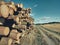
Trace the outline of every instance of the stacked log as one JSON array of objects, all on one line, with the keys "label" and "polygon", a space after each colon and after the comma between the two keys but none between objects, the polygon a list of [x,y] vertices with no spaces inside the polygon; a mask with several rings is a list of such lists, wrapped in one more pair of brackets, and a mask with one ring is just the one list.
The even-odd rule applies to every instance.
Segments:
[{"label": "stacked log", "polygon": [[6,27],[0,26],[0,35],[4,35],[7,36],[8,35],[10,30],[8,29],[10,28]]},{"label": "stacked log", "polygon": [[1,12],[2,17],[7,18],[9,13],[9,9],[7,5],[4,4],[0,6]]},{"label": "stacked log", "polygon": [[1,16],[1,6],[0,8],[0,18]]},{"label": "stacked log", "polygon": [[18,40],[13,40],[13,44],[20,44],[20,39]]},{"label": "stacked log", "polygon": [[[27,33],[26,29],[27,30],[31,30],[29,29],[33,30],[33,25],[34,19],[30,17],[30,12],[31,14],[30,10],[32,9],[28,8],[23,8],[23,4],[14,4],[14,2],[1,2],[0,5],[0,36],[2,36],[1,39],[0,45],[14,45],[14,43],[20,44],[20,38],[24,37]],[[3,42],[4,42],[4,43],[3,44]]]},{"label": "stacked log", "polygon": [[16,11],[16,8],[14,2],[10,2],[12,3],[9,5],[7,5],[15,11]]},{"label": "stacked log", "polygon": [[22,34],[16,31],[17,30],[12,30],[10,33],[9,37],[15,40],[19,40],[19,38],[21,35]]},{"label": "stacked log", "polygon": [[25,21],[21,21],[21,25],[26,25],[28,23]]},{"label": "stacked log", "polygon": [[26,25],[17,25],[13,24],[12,28],[13,26],[13,28],[22,29],[26,29]]},{"label": "stacked log", "polygon": [[9,8],[9,14],[12,15],[13,15],[14,11],[12,8]]},{"label": "stacked log", "polygon": [[1,40],[0,45],[11,45],[13,41],[11,38],[9,38],[3,37]]}]

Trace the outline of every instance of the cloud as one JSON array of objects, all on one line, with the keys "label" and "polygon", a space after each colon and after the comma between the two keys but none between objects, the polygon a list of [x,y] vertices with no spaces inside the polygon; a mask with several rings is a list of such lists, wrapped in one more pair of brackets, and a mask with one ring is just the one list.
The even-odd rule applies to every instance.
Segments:
[{"label": "cloud", "polygon": [[37,7],[39,5],[37,4],[36,4],[32,7]]},{"label": "cloud", "polygon": [[60,17],[52,17],[45,16],[36,18],[35,19],[34,23],[36,24],[37,23],[43,23],[54,22],[60,22]]},{"label": "cloud", "polygon": [[34,14],[32,13],[31,12],[30,16],[34,17]]},{"label": "cloud", "polygon": [[48,17],[44,16],[45,17],[41,17],[40,20],[50,20],[51,18],[52,17]]},{"label": "cloud", "polygon": [[50,21],[51,19],[51,17],[43,16],[45,17],[40,17],[35,19],[35,23],[45,23]]}]

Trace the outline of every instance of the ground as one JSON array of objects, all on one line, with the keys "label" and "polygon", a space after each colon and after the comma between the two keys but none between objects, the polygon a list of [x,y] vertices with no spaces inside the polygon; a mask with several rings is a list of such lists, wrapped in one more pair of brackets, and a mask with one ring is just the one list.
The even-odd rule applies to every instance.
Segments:
[{"label": "ground", "polygon": [[35,25],[35,30],[33,30],[28,34],[23,37],[21,41],[21,45],[60,45],[60,24],[47,24],[43,25]]}]

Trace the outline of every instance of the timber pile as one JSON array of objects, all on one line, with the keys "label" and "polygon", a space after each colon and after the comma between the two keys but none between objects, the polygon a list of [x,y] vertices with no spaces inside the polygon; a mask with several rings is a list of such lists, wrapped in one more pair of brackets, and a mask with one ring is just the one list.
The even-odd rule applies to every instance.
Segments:
[{"label": "timber pile", "polygon": [[26,34],[28,34],[24,31],[29,30],[27,31],[32,30],[34,29],[34,25],[33,27],[34,24],[33,21],[35,20],[28,14],[32,13],[30,12],[31,8],[23,8],[23,4],[14,4],[14,2],[2,2],[4,1],[0,2],[0,45],[11,45],[20,44],[20,38],[21,38]]}]

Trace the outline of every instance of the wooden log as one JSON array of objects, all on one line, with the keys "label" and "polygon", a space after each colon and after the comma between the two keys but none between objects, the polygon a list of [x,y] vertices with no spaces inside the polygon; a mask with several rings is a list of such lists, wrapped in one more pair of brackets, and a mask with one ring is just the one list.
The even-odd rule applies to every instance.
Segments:
[{"label": "wooden log", "polygon": [[22,15],[19,11],[18,17],[21,17]]},{"label": "wooden log", "polygon": [[[11,26],[14,28],[16,28],[14,27],[19,28],[18,25],[14,24]],[[20,25],[21,25],[21,22],[17,23]]]},{"label": "wooden log", "polygon": [[15,25],[15,24],[13,24],[12,26],[14,29]]},{"label": "wooden log", "polygon": [[25,14],[26,17],[30,17],[30,15],[29,14]]},{"label": "wooden log", "polygon": [[14,2],[10,2],[12,3],[9,5],[7,5],[15,11],[17,10],[15,6]]},{"label": "wooden log", "polygon": [[1,13],[1,6],[0,9],[0,18],[2,16]]},{"label": "wooden log", "polygon": [[13,15],[14,11],[12,8],[9,8],[9,14],[12,15]]},{"label": "wooden log", "polygon": [[10,32],[19,32],[15,29],[14,29]]},{"label": "wooden log", "polygon": [[31,9],[32,8],[27,8],[26,11],[27,15],[29,13],[30,15],[31,11],[30,13]]},{"label": "wooden log", "polygon": [[19,23],[19,18],[20,17],[16,16],[14,17],[14,21],[16,21],[16,23]]},{"label": "wooden log", "polygon": [[2,35],[7,36],[9,33],[9,28],[7,27],[0,26],[0,35]]},{"label": "wooden log", "polygon": [[9,9],[7,5],[3,4],[4,5],[1,5],[0,9],[1,7],[1,13],[2,17],[7,18],[9,14]]},{"label": "wooden log", "polygon": [[21,20],[21,25],[26,25],[27,23],[28,22],[22,21]]},{"label": "wooden log", "polygon": [[12,27],[14,28],[19,29],[18,25],[13,24]]},{"label": "wooden log", "polygon": [[12,45],[13,40],[11,38],[3,37],[2,38],[0,44],[1,45]]},{"label": "wooden log", "polygon": [[14,17],[14,15],[10,15],[9,17],[8,15],[8,19],[13,19]]},{"label": "wooden log", "polygon": [[15,24],[11,27],[18,29],[24,29],[25,30],[26,29],[26,25],[15,25]]},{"label": "wooden log", "polygon": [[18,4],[18,7],[23,8],[23,4]]},{"label": "wooden log", "polygon": [[26,11],[21,11],[18,13],[24,14],[25,12]]},{"label": "wooden log", "polygon": [[21,16],[20,19],[25,19],[25,20],[29,18],[25,16]]},{"label": "wooden log", "polygon": [[12,19],[17,23],[19,23],[19,19],[20,21],[19,16],[10,15],[8,18],[8,19]]},{"label": "wooden log", "polygon": [[11,38],[15,40],[18,40],[21,35],[21,33],[17,32],[12,30],[9,36]]},{"label": "wooden log", "polygon": [[25,30],[22,30],[22,37],[26,36],[25,35]]},{"label": "wooden log", "polygon": [[16,40],[18,41],[14,40],[13,39],[13,44],[20,44],[20,39]]},{"label": "wooden log", "polygon": [[19,28],[24,29],[26,29],[26,25],[23,25],[19,26]]}]

